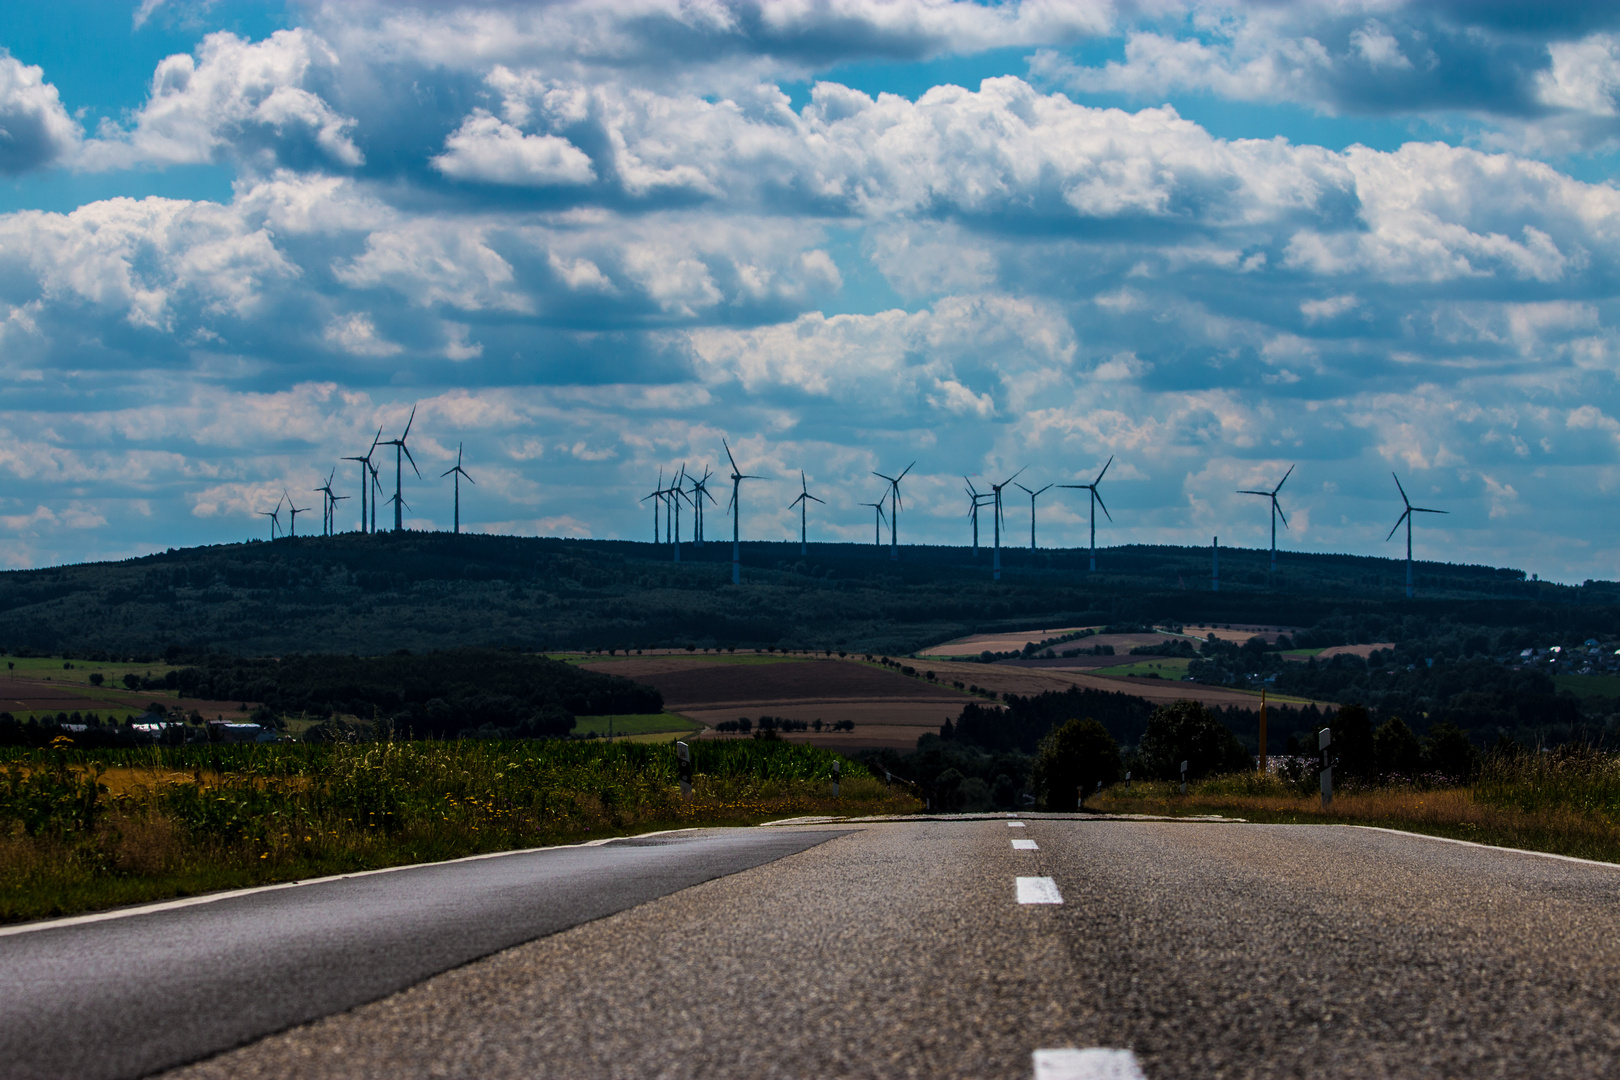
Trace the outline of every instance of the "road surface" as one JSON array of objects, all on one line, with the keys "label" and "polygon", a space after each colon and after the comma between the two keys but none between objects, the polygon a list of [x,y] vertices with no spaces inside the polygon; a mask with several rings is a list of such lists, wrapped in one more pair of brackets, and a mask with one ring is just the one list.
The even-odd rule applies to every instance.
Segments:
[{"label": "road surface", "polygon": [[[538,885],[514,910],[531,912],[530,941],[440,974],[338,1013],[331,1000],[307,1010],[330,1015],[171,1072],[171,1080],[274,1077],[1020,1077],[1103,1076],[1187,1077],[1590,1077],[1620,1075],[1620,869],[1351,827],[1089,820],[1027,816],[1021,819],[948,820],[683,834],[616,855],[614,885],[658,898],[618,903],[616,913],[537,938],[550,893]],[[108,965],[106,949],[88,949],[90,926],[0,938],[0,970],[11,981],[17,943],[33,939],[36,971],[51,953],[62,970]],[[750,865],[673,891],[669,877],[693,849]],[[119,961],[105,973],[125,1014],[138,1016],[145,999],[131,964]],[[60,994],[35,1010],[35,1022],[71,1032],[85,1008]],[[327,970],[341,984],[352,967],[388,958],[329,935],[321,945],[349,958]],[[129,942],[155,956],[182,945],[162,915]],[[8,1063],[27,1060],[10,987],[0,1025]],[[260,920],[295,922],[296,889],[264,895]],[[413,920],[407,951],[437,947],[432,913]],[[775,836],[782,857],[725,840]],[[1130,1052],[1082,1059],[1049,1054],[1071,1048]],[[132,1039],[157,1037],[153,1024],[128,1028]],[[514,877],[493,860],[465,865]],[[241,1008],[240,998],[218,999],[215,1012]],[[638,873],[662,875],[659,887],[640,886]]]}]

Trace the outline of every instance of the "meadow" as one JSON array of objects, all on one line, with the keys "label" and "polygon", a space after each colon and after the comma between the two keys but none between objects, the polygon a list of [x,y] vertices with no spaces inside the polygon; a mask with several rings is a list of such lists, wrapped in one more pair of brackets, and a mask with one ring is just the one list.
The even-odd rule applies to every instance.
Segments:
[{"label": "meadow", "polygon": [[[588,741],[389,741],[355,744],[281,744],[84,751],[61,742],[48,750],[0,750],[0,922],[60,915],[225,889],[667,828],[746,824],[805,814],[913,812],[920,804],[898,789],[891,791],[864,767],[824,749],[770,739],[693,743],[694,791],[690,800],[680,796],[674,747],[667,739],[661,743]],[[840,798],[832,795],[831,772],[835,759],[844,770]]]},{"label": "meadow", "polygon": [[1216,777],[1192,785],[1184,797],[1173,782],[1151,782],[1115,785],[1086,800],[1087,809],[1113,813],[1218,814],[1269,823],[1336,823],[1378,826],[1483,843],[1620,863],[1620,755],[1583,749],[1549,753],[1513,753],[1487,756],[1476,779],[1465,785],[1417,780],[1336,789],[1330,809],[1323,810],[1314,771],[1297,781],[1250,772]]}]

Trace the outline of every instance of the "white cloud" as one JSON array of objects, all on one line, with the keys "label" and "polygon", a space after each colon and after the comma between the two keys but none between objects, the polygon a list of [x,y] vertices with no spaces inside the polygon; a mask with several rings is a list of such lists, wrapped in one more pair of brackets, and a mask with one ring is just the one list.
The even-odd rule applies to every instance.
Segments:
[{"label": "white cloud", "polygon": [[451,178],[521,186],[566,186],[588,184],[596,178],[588,156],[564,139],[553,135],[525,135],[517,128],[479,110],[466,119],[458,130],[446,138],[444,153],[432,159],[432,166]]},{"label": "white cloud", "polygon": [[79,124],[68,115],[60,100],[57,88],[45,80],[42,67],[23,64],[0,49],[0,175],[16,175],[68,159],[77,151],[82,134]]},{"label": "white cloud", "polygon": [[403,351],[401,346],[380,337],[370,316],[360,313],[355,313],[336,320],[328,324],[323,335],[329,345],[355,356],[368,357],[381,357],[395,355]]},{"label": "white cloud", "polygon": [[198,164],[229,157],[242,166],[267,172],[283,164],[349,169],[363,164],[364,156],[351,137],[356,121],[335,111],[314,88],[330,82],[339,59],[320,38],[302,28],[278,31],[256,44],[225,31],[208,35],[192,54],[175,54],[158,63],[147,100],[134,117],[132,130],[109,130],[85,146],[80,163],[92,169],[126,168],[138,164]]}]

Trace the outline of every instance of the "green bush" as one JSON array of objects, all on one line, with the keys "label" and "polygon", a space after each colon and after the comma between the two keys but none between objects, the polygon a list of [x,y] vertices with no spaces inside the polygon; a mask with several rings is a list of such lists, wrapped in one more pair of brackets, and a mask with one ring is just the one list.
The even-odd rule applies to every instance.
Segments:
[{"label": "green bush", "polygon": [[1254,768],[1253,760],[1229,729],[1222,724],[1199,702],[1182,700],[1157,708],[1150,717],[1138,748],[1138,759],[1146,777],[1163,780],[1180,780],[1180,763],[1187,760],[1189,781],[1226,772],[1236,772]]},{"label": "green bush", "polygon": [[1033,771],[1032,785],[1035,789],[1039,807],[1051,811],[1072,811],[1082,805],[1085,794],[1094,791],[1099,783],[1106,786],[1117,782],[1123,774],[1119,746],[1101,723],[1091,719],[1084,720],[1070,719],[1052,731],[1039,745]]}]

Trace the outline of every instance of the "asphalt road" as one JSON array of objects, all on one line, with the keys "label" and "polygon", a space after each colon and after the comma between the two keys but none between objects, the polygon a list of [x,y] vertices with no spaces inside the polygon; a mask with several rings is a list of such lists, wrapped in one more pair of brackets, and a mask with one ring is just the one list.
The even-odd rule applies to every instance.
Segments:
[{"label": "asphalt road", "polygon": [[[274,1077],[468,1077],[1021,1077],[1106,1077],[1600,1077],[1620,1074],[1620,869],[1347,827],[1067,820],[1030,816],[1017,828],[1004,819],[889,823],[836,831],[750,830],[735,837],[774,836],[797,852],[680,890],[646,890],[660,898],[616,903],[617,913],[533,940],[435,976],[406,989],[172,1072],[171,1080]],[[106,977],[126,1013],[140,1013],[139,973],[121,961]],[[435,917],[427,912],[409,927],[413,950],[433,941]],[[131,943],[158,956],[174,936],[146,932]],[[0,971],[11,981],[13,939],[0,939]],[[71,967],[73,935],[63,930],[56,968]],[[1128,1054],[1062,1058],[1064,1048],[1104,1048]],[[106,951],[84,948],[77,963],[107,965]],[[282,921],[277,899],[261,916]],[[669,857],[681,844],[646,850]]]},{"label": "asphalt road", "polygon": [[777,830],[728,830],[663,836],[438,864],[264,891],[101,921],[82,921],[0,936],[0,1075],[11,1080],[106,1080],[142,1076],[382,997],[470,961],[810,847],[838,835]]}]

